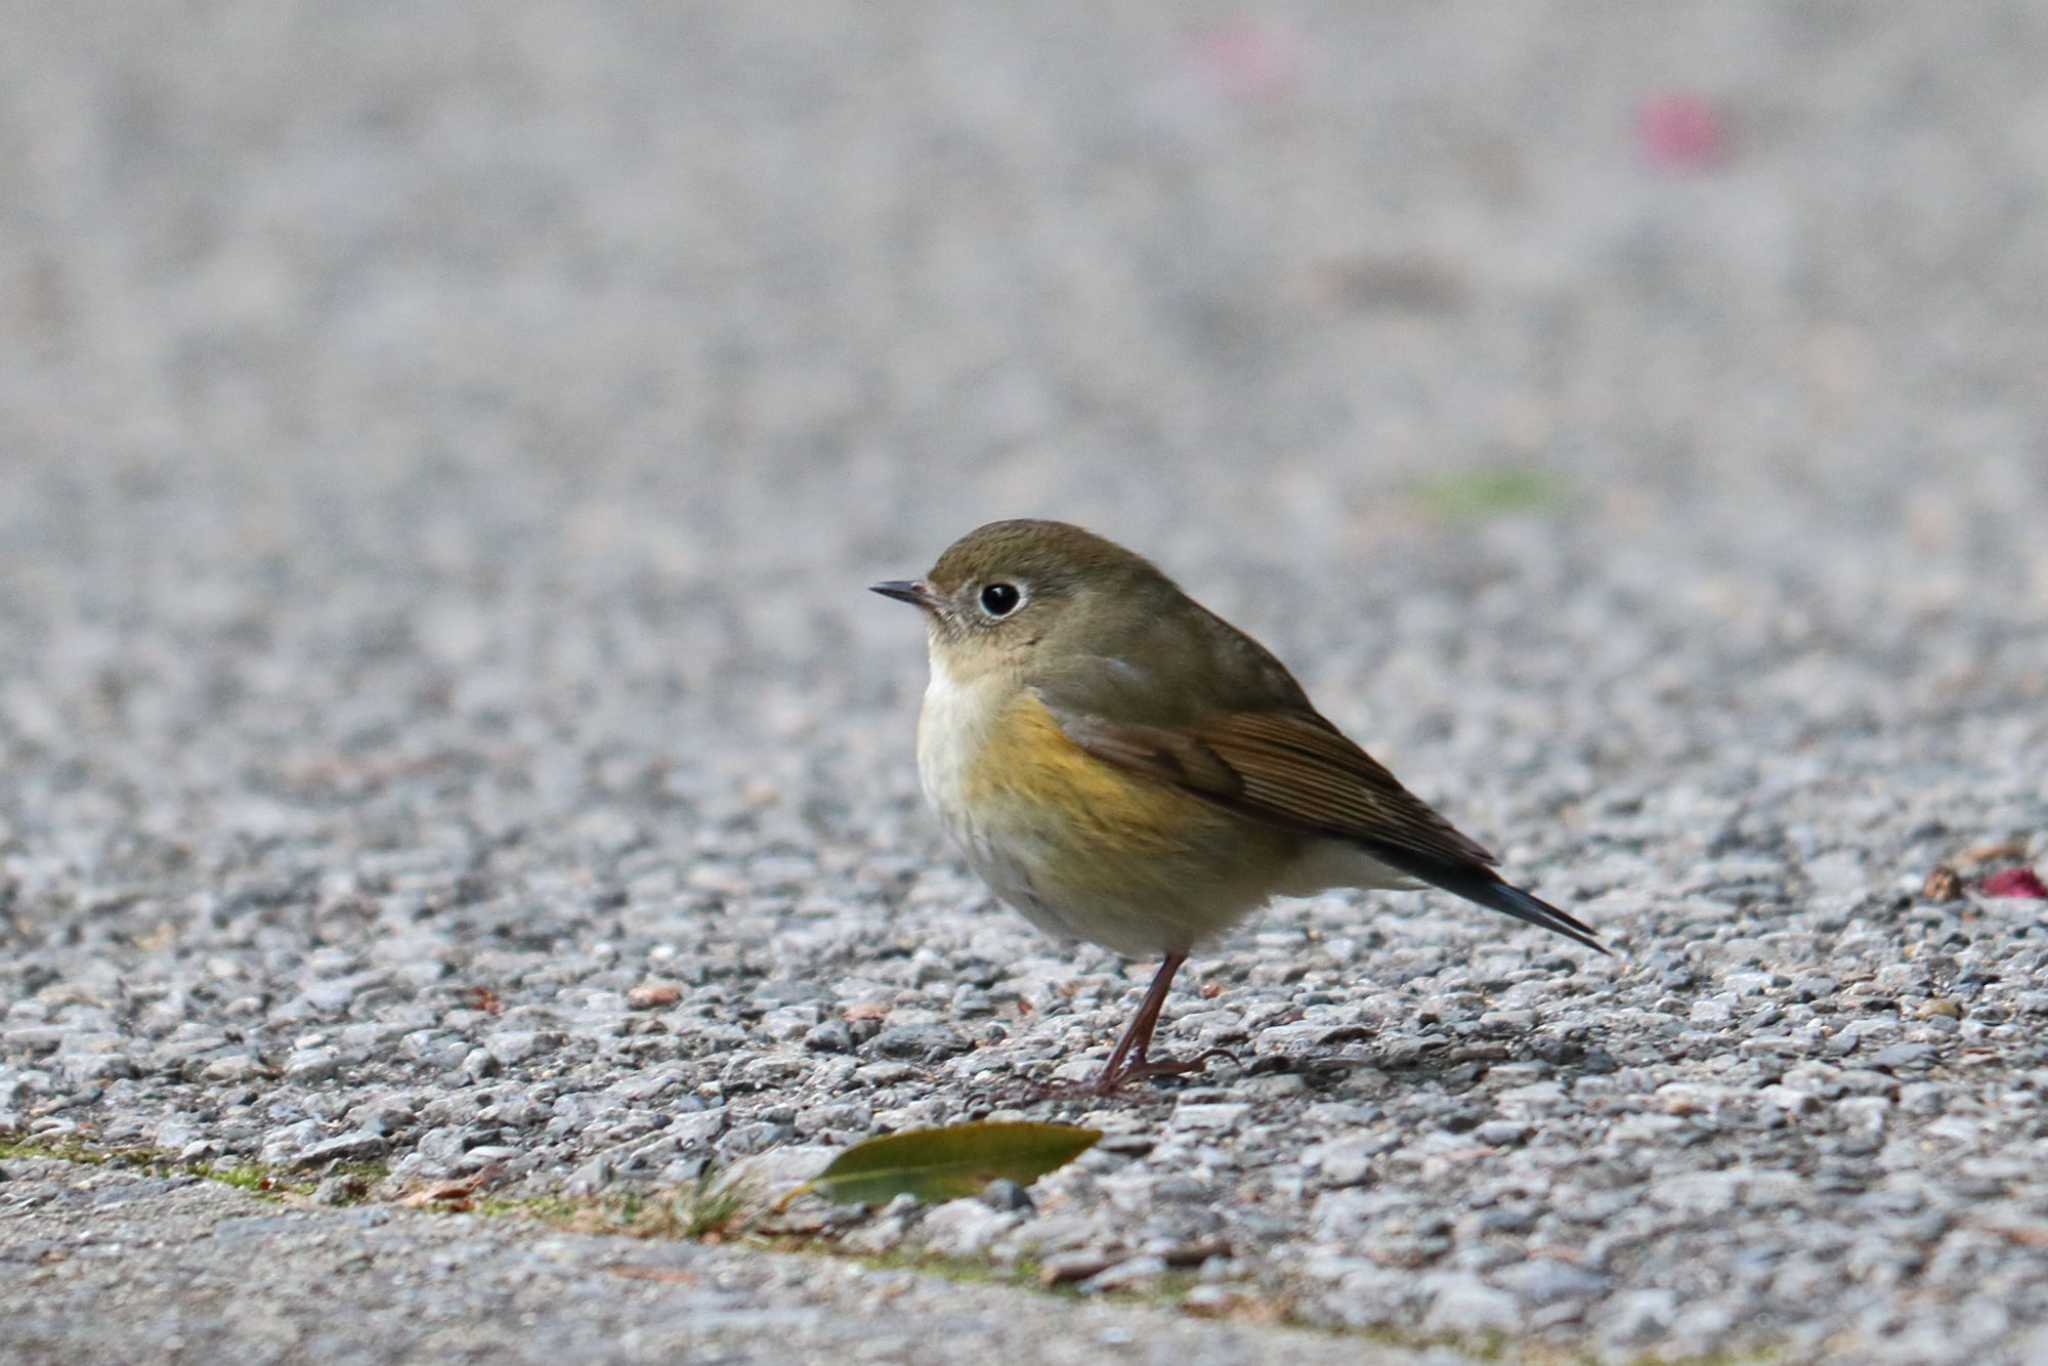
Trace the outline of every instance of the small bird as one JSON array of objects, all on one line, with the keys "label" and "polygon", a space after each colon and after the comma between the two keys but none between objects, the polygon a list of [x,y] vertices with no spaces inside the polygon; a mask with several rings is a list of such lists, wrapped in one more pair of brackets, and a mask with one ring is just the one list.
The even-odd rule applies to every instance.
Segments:
[{"label": "small bird", "polygon": [[1498,877],[1493,854],[1453,827],[1319,713],[1289,671],[1264,647],[1191,599],[1148,560],[1084,529],[1050,520],[1003,520],[982,526],[951,545],[922,580],[877,582],[871,591],[918,606],[927,618],[930,676],[919,719],[917,753],[922,788],[952,839],[995,893],[1048,933],[1097,943],[1125,956],[1164,956],[1138,1012],[1087,1091],[1104,1096],[1137,1079],[1199,1071],[1207,1059],[1152,1059],[1147,1052],[1170,984],[1186,957],[1276,895],[1306,896],[1336,887],[1397,888],[1427,884],[1606,953],[1587,925]]}]

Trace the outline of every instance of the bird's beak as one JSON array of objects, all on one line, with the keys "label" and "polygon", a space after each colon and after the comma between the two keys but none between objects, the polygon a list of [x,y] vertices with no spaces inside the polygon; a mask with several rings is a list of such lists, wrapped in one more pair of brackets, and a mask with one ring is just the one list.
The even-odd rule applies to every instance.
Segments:
[{"label": "bird's beak", "polygon": [[915,605],[928,611],[936,612],[940,603],[927,584],[920,581],[897,581],[880,582],[869,586],[871,591],[887,597]]}]

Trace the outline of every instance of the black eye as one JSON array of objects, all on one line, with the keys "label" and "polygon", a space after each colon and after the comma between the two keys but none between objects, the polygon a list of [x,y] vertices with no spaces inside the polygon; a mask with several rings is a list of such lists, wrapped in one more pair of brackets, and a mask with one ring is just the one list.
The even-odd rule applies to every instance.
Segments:
[{"label": "black eye", "polygon": [[992,617],[1002,617],[1015,609],[1021,599],[1020,591],[1013,585],[1005,582],[987,584],[980,592],[979,601],[983,610]]}]

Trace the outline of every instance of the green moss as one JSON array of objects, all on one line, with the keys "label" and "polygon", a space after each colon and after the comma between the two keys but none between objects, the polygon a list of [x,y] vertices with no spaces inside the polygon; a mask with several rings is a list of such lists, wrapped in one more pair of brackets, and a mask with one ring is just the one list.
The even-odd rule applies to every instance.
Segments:
[{"label": "green moss", "polygon": [[743,1213],[755,1201],[756,1193],[748,1183],[707,1166],[692,1184],[671,1201],[672,1212],[682,1227],[683,1236],[698,1241],[712,1235],[723,1236],[739,1224]]},{"label": "green moss", "polygon": [[1421,511],[1438,522],[1464,525],[1516,513],[1552,511],[1564,505],[1569,490],[1562,479],[1541,469],[1513,466],[1499,466],[1449,474],[1417,484],[1411,494]]},{"label": "green moss", "polygon": [[0,1159],[15,1158],[31,1158],[85,1163],[98,1166],[104,1161],[104,1157],[73,1145],[52,1143],[10,1136],[0,1138]]},{"label": "green moss", "polygon": [[755,1202],[755,1193],[744,1183],[708,1171],[693,1184],[672,1192],[629,1192],[580,1198],[561,1196],[509,1197],[480,1197],[466,1207],[459,1204],[446,1207],[457,1212],[472,1212],[493,1217],[520,1217],[579,1231],[613,1233],[637,1237],[705,1241],[738,1236],[742,1231],[742,1217]]},{"label": "green moss", "polygon": [[[186,1175],[208,1180],[268,1199],[310,1194],[315,1188],[311,1181],[286,1177],[276,1169],[254,1162],[219,1164],[185,1161],[165,1150],[140,1146],[100,1149],[74,1139],[48,1140],[19,1135],[0,1136],[0,1158],[29,1158],[91,1166],[108,1166],[159,1176]],[[338,1165],[334,1171],[359,1183],[366,1199],[370,1188],[389,1173],[382,1162]]]},{"label": "green moss", "polygon": [[238,1189],[258,1193],[268,1194],[272,1192],[274,1181],[268,1168],[259,1163],[239,1163],[231,1166],[208,1167],[203,1173],[207,1178]]},{"label": "green moss", "polygon": [[111,1166],[155,1172],[170,1172],[184,1169],[175,1157],[156,1149],[136,1146],[117,1148],[95,1148],[74,1139],[44,1140],[21,1135],[0,1137],[0,1158],[35,1158],[96,1166]]},{"label": "green moss", "polygon": [[1032,1258],[1022,1258],[1008,1265],[985,1260],[914,1250],[895,1250],[873,1253],[853,1251],[828,1241],[785,1235],[754,1240],[763,1249],[806,1255],[825,1256],[876,1271],[897,1271],[934,1276],[959,1284],[1020,1286],[1063,1295],[1073,1295],[1071,1286],[1047,1287],[1041,1283],[1042,1263]]},{"label": "green moss", "polygon": [[[696,1183],[672,1192],[629,1192],[580,1198],[560,1195],[513,1197],[481,1196],[423,1208],[501,1218],[525,1219],[571,1231],[694,1241],[734,1241],[757,1249],[831,1258],[873,1269],[935,1276],[958,1284],[996,1286],[1067,1298],[1081,1296],[1075,1284],[1045,1285],[1042,1261],[1027,1257],[1008,1263],[907,1249],[876,1253],[855,1251],[826,1236],[748,1232],[743,1216],[755,1204],[753,1192],[709,1170]],[[1207,1315],[1378,1343],[1410,1352],[1447,1347],[1479,1360],[1520,1363],[1524,1366],[1590,1366],[1599,1359],[1589,1351],[1518,1342],[1504,1335],[1425,1334],[1384,1327],[1356,1328],[1312,1316],[1283,1294],[1252,1293],[1241,1305],[1201,1311]],[[0,1135],[0,1158],[28,1158],[196,1176],[270,1200],[311,1194],[312,1183],[289,1179],[264,1164],[245,1162],[219,1166],[183,1163],[167,1153],[147,1148],[100,1149],[80,1142]],[[1090,1296],[1108,1302],[1180,1309],[1200,1279],[1191,1271],[1171,1270],[1138,1287]],[[1766,1348],[1673,1358],[1648,1354],[1630,1359],[1629,1366],[1768,1366],[1783,1354]],[[356,1163],[334,1169],[361,1186],[364,1200],[389,1171],[383,1163]]]}]

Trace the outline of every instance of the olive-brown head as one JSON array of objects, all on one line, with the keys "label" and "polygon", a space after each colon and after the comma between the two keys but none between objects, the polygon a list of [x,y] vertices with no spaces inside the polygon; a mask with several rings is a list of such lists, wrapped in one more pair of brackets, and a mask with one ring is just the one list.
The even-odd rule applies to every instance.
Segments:
[{"label": "olive-brown head", "polygon": [[1185,597],[1156,567],[1139,555],[1076,526],[1052,521],[1017,519],[989,523],[967,534],[945,550],[923,580],[875,583],[870,590],[920,607],[927,615],[932,652],[956,676],[964,678],[990,668],[1030,669],[1035,661],[1114,652],[1160,611],[1184,610]]}]

